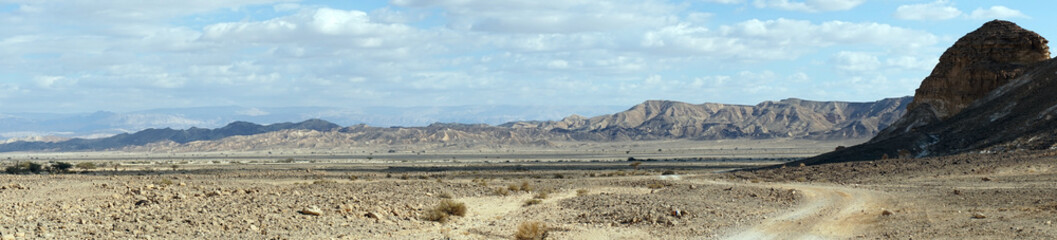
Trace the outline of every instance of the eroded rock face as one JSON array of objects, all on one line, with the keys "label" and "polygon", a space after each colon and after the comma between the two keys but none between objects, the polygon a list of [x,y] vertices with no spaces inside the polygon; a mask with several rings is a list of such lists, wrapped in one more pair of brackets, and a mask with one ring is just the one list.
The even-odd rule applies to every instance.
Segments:
[{"label": "eroded rock face", "polygon": [[1028,66],[1049,59],[1050,54],[1046,39],[1032,31],[1026,30],[1011,22],[998,20],[986,23],[976,30],[962,37],[940,57],[939,62],[930,75],[925,79],[916,91],[913,102],[908,105],[907,114],[888,128],[881,131],[871,142],[888,139],[896,135],[908,132],[918,127],[942,121],[958,113],[996,88],[1023,74]]},{"label": "eroded rock face", "polygon": [[907,108],[912,111],[917,108],[928,108],[939,119],[945,119],[959,112],[973,102],[998,87],[1021,75],[1028,65],[1049,59],[1050,54],[1046,39],[1032,31],[1026,30],[1009,21],[994,20],[961,38],[941,56],[939,63],[916,91],[915,99]]}]

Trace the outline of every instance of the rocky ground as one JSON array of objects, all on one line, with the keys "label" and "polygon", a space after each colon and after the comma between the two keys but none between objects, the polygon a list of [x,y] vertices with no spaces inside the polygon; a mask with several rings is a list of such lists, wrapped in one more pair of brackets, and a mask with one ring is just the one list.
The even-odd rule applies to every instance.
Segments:
[{"label": "rocky ground", "polygon": [[[548,239],[846,239],[850,238],[943,239],[1054,239],[1057,235],[1057,199],[1057,161],[1050,152],[1006,154],[979,154],[937,158],[881,161],[784,168],[750,172],[716,173],[722,169],[753,166],[746,163],[716,162],[645,162],[635,167],[626,162],[577,163],[561,162],[492,164],[456,163],[399,166],[359,164],[244,164],[113,171],[100,169],[78,174],[24,175],[0,174],[0,234],[5,239],[233,239],[512,239],[522,223],[537,221],[548,226]],[[432,210],[445,199],[464,204],[466,213],[436,222]]]}]

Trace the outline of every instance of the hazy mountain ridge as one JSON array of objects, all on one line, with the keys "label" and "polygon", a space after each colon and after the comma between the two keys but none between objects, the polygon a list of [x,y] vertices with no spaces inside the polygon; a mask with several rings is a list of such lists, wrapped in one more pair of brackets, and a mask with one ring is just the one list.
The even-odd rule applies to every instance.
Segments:
[{"label": "hazy mountain ridge", "polygon": [[190,128],[185,130],[161,129],[149,129],[130,134],[126,133],[99,139],[75,139],[58,142],[14,142],[0,145],[0,151],[71,151],[120,149],[161,151],[166,150],[193,151],[245,150],[279,148],[341,148],[351,146],[367,146],[421,144],[440,146],[521,145],[549,146],[552,141],[613,141],[683,139],[702,140],[713,139],[758,138],[852,139],[869,137],[899,117],[912,98],[905,97],[886,99],[870,103],[825,102],[790,99],[775,102],[767,101],[753,106],[709,103],[695,105],[676,101],[648,101],[621,112],[587,118],[575,114],[558,121],[526,121],[510,122],[496,126],[485,124],[436,123],[423,127],[373,127],[363,124],[342,128],[337,124],[317,119],[296,123],[282,123],[263,126],[247,122],[234,122],[218,129]]},{"label": "hazy mountain ridge", "polygon": [[256,108],[229,106],[227,107],[211,107],[156,109],[123,113],[102,111],[91,113],[6,113],[0,114],[0,139],[31,139],[42,136],[92,138],[106,137],[122,133],[131,133],[150,128],[162,128],[185,129],[194,127],[201,128],[218,128],[235,121],[262,123],[294,122],[309,119],[326,119],[342,126],[365,124],[376,126],[424,126],[437,122],[454,122],[499,124],[511,121],[535,119],[557,119],[574,112],[593,115],[611,113],[623,107],[605,106],[556,107],[540,106],[462,106],[440,107],[357,107],[341,108],[319,107],[290,107]]},{"label": "hazy mountain ridge", "polygon": [[845,139],[868,137],[899,117],[912,98],[904,97],[866,103],[824,102],[789,99],[776,102],[766,102],[753,106],[709,103],[696,105],[672,101],[648,101],[622,112],[589,118],[573,115],[559,121],[525,121],[511,122],[495,126],[484,124],[437,123],[422,127],[374,127],[362,124],[327,132],[304,130],[285,130],[249,136],[238,136],[216,141],[201,141],[184,144],[168,142],[134,148],[133,150],[185,151],[260,150],[284,148],[340,149],[350,147],[401,145],[418,145],[425,148],[454,146],[461,147],[513,145],[552,146],[554,141],[614,141],[680,139],[779,138]]}]

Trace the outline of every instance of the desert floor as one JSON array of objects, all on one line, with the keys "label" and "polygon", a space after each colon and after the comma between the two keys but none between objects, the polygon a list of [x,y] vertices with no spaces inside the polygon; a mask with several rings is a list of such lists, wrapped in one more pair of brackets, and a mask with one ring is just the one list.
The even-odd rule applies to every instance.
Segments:
[{"label": "desert floor", "polygon": [[[783,163],[784,158],[832,149],[833,142],[805,147],[753,144],[756,157],[778,160],[747,160],[735,157],[685,157],[686,148],[640,145],[641,154],[613,151],[602,157],[571,152],[536,150],[503,154],[481,152],[444,153],[433,148],[424,154],[382,152],[371,160],[299,152],[298,157],[243,153],[152,153],[149,159],[142,153],[9,153],[12,160],[94,162],[100,167],[73,174],[22,175],[0,174],[0,234],[6,239],[363,239],[513,239],[522,223],[539,222],[546,225],[548,239],[856,239],[860,238],[937,239],[1056,239],[1057,231],[1057,159],[1052,152],[973,154],[939,158],[890,160],[816,166],[796,166],[756,171],[728,171]],[[434,210],[446,200],[465,205],[463,216],[436,214]],[[639,161],[628,161],[628,154]]]}]

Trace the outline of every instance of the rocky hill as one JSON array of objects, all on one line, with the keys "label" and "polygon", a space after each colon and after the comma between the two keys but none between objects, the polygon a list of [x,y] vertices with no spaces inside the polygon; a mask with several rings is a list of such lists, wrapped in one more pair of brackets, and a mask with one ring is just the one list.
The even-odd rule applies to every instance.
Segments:
[{"label": "rocky hill", "polygon": [[917,157],[947,155],[964,152],[1054,148],[1057,141],[1053,134],[1057,132],[1057,100],[1048,91],[1057,88],[1057,62],[1051,59],[1046,39],[1011,22],[995,20],[964,36],[945,52],[931,75],[924,80],[908,110],[907,114],[866,143],[803,160],[809,164],[878,159],[886,157]]},{"label": "rocky hill", "polygon": [[215,129],[193,128],[182,130],[175,130],[170,128],[158,129],[149,129],[130,134],[126,133],[105,138],[93,139],[83,139],[77,138],[64,141],[50,142],[38,142],[18,141],[4,144],[0,144],[0,152],[21,151],[83,151],[117,149],[133,146],[141,146],[153,143],[161,142],[186,143],[196,141],[204,141],[217,140],[233,136],[253,135],[284,130],[303,130],[328,131],[340,128],[340,126],[329,122],[317,119],[313,119],[297,123],[280,123],[268,125],[262,125],[246,122],[233,122],[224,127]]}]

